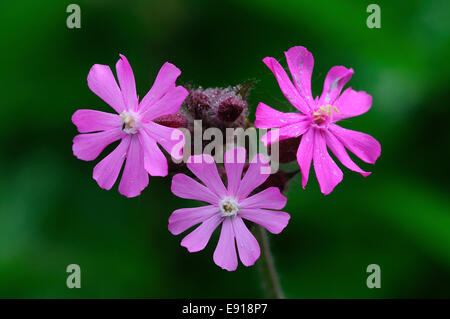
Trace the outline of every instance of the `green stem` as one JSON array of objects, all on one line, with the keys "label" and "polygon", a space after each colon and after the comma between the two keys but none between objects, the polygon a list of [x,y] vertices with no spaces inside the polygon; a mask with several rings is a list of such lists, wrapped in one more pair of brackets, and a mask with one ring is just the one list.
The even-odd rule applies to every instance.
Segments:
[{"label": "green stem", "polygon": [[262,284],[266,292],[266,297],[268,298],[283,299],[284,297],[276,270],[274,264],[273,256],[270,249],[269,240],[266,230],[262,227],[258,225],[255,231],[256,235],[259,239],[261,247],[261,252],[260,261],[258,262],[260,274],[263,280]]}]

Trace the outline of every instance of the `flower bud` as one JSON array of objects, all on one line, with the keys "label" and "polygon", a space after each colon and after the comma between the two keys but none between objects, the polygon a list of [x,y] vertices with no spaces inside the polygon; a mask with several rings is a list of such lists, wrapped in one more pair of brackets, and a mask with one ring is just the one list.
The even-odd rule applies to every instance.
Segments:
[{"label": "flower bud", "polygon": [[154,120],[155,123],[165,126],[175,128],[180,128],[182,127],[187,128],[189,123],[187,118],[182,114],[178,113],[174,113],[176,114],[171,114],[162,116]]},{"label": "flower bud", "polygon": [[300,141],[300,137],[296,138],[291,138],[282,140],[276,143],[274,143],[269,147],[268,148],[268,152],[270,155],[272,147],[278,147],[279,149],[279,163],[288,163],[296,160],[297,158],[297,152],[299,145]]},{"label": "flower bud", "polygon": [[262,190],[269,187],[275,187],[279,188],[280,192],[284,193],[287,189],[290,180],[299,172],[297,171],[290,172],[282,171],[281,170],[276,173],[269,176],[267,180],[258,188]]},{"label": "flower bud", "polygon": [[227,123],[231,123],[237,120],[243,111],[246,106],[246,102],[240,98],[236,97],[230,97],[221,102],[218,106],[217,113],[217,117],[222,121]]},{"label": "flower bud", "polygon": [[190,93],[184,104],[184,109],[189,116],[194,120],[202,120],[204,129],[211,127],[216,127],[222,129],[229,127],[244,127],[249,124],[246,118],[248,105],[246,100],[248,95],[248,92],[253,83],[223,88],[211,88],[203,89],[201,86],[196,89],[188,88]]},{"label": "flower bud", "polygon": [[185,105],[187,110],[192,116],[195,119],[203,119],[204,113],[210,109],[210,104],[208,96],[204,94],[202,88],[200,87],[195,90],[189,89],[190,94],[188,96],[185,101]]}]

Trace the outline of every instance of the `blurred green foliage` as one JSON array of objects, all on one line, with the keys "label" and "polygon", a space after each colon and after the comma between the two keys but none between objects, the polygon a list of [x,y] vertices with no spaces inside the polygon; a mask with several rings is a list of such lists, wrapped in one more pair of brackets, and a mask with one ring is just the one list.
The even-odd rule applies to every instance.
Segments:
[{"label": "blurred green foliage", "polygon": [[[182,236],[172,236],[167,229],[167,220],[172,210],[194,204],[170,194],[170,179],[151,178],[149,186],[138,199],[126,199],[117,192],[100,190],[91,176],[94,163],[78,161],[72,154],[71,143],[76,131],[69,118],[79,107],[108,111],[109,107],[88,89],[85,78],[95,62],[114,66],[119,53],[125,54],[133,65],[140,97],[145,95],[162,63],[169,61],[180,67],[183,73],[178,83],[208,86],[227,86],[254,79],[257,83],[250,96],[252,111],[260,100],[278,109],[290,109],[271,73],[261,61],[266,56],[276,57],[286,66],[283,51],[295,45],[304,45],[314,54],[313,92],[319,95],[326,72],[334,65],[353,67],[356,73],[349,84],[357,90],[365,90],[373,96],[373,107],[367,114],[347,120],[343,126],[365,132],[377,138],[382,144],[382,155],[375,166],[361,165],[375,173],[366,179],[344,168],[344,181],[328,196],[321,195],[315,178],[311,178],[306,190],[301,190],[298,175],[290,187],[286,209],[293,217],[283,234],[271,237],[275,260],[286,295],[292,298],[450,297],[450,228],[449,171],[445,165],[449,155],[448,98],[450,38],[449,1],[304,1],[297,0],[195,1],[170,0],[160,1],[77,1],[81,8],[82,29],[68,29],[66,7],[71,1],[52,0],[42,1],[25,0],[0,2],[0,28],[2,32],[2,124],[0,130],[0,296],[41,298],[110,297],[263,297],[256,267],[239,266],[237,272],[229,273],[218,268],[212,261],[215,239],[202,252],[191,254],[179,245]],[[366,286],[366,266],[372,263],[380,264],[382,273],[382,289],[369,290]],[[66,288],[66,265],[78,263],[82,270],[82,289]],[[381,29],[368,29],[366,7],[373,2],[381,6]]]}]

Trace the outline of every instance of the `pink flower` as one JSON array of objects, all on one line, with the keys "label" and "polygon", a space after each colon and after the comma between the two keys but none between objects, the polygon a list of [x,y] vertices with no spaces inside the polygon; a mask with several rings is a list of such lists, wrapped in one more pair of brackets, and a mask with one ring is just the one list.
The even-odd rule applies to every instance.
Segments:
[{"label": "pink flower", "polygon": [[264,129],[279,128],[279,137],[272,136],[270,131],[261,138],[266,145],[279,140],[302,136],[297,152],[297,159],[302,175],[302,185],[304,189],[307,183],[311,162],[314,161],[314,168],[322,193],[328,195],[343,178],[342,172],[327,152],[327,146],[344,166],[365,176],[371,174],[359,168],[351,159],[346,150],[347,149],[365,162],[374,164],[381,152],[381,145],[372,137],[363,133],[343,128],[335,124],[338,121],[365,113],[371,108],[372,98],[367,93],[348,88],[340,95],[342,88],[350,79],[353,73],[353,69],[348,69],[342,66],[335,66],[331,68],[326,77],[320,98],[313,99],[311,91],[311,76],[314,62],[312,54],[305,47],[292,47],[285,53],[288,65],[294,84],[276,59],[267,56],[263,61],[270,69],[275,76],[282,92],[289,101],[300,113],[284,113],[277,111],[260,102],[256,111],[255,127]]},{"label": "pink flower", "polygon": [[207,202],[208,206],[180,209],[173,212],[169,219],[169,231],[175,236],[200,223],[202,224],[184,238],[180,244],[187,248],[189,252],[196,252],[204,249],[215,229],[222,224],[220,237],[213,258],[215,263],[222,268],[231,271],[236,269],[238,264],[235,243],[237,244],[240,260],[246,266],[252,266],[260,256],[260,249],[258,243],[243,221],[245,219],[258,224],[262,226],[272,233],[278,234],[285,228],[290,218],[289,214],[279,211],[275,211],[271,209],[282,209],[286,203],[286,199],[276,187],[271,187],[249,197],[249,195],[268,178],[269,174],[262,174],[261,169],[268,168],[267,160],[260,154],[254,158],[245,174],[241,180],[245,159],[245,148],[236,148],[225,153],[225,169],[228,181],[226,189],[212,157],[206,154],[191,156],[187,165],[189,169],[204,185],[183,174],[178,174],[173,177],[171,190],[177,196]]},{"label": "pink flower", "polygon": [[181,149],[174,150],[175,145],[184,143],[183,135],[175,129],[156,124],[153,120],[165,115],[177,112],[189,92],[181,86],[175,86],[175,81],[181,72],[178,68],[167,62],[161,68],[151,89],[140,102],[136,92],[135,80],[132,69],[125,56],[120,55],[121,59],[117,62],[116,67],[120,88],[117,84],[113,74],[108,66],[96,64],[91,68],[87,79],[89,88],[98,96],[111,106],[119,114],[114,114],[91,110],[82,109],[75,112],[72,117],[72,122],[76,125],[79,132],[89,134],[78,134],[73,141],[73,152],[76,157],[82,160],[89,161],[93,160],[111,143],[120,140],[119,145],[107,156],[96,165],[93,172],[93,177],[102,189],[111,189],[117,179],[122,166],[126,158],[125,166],[119,186],[119,192],[128,197],[138,196],[143,189],[148,185],[148,174],[155,176],[166,176],[168,172],[167,160],[157,144],[161,146],[175,158],[182,158]]}]

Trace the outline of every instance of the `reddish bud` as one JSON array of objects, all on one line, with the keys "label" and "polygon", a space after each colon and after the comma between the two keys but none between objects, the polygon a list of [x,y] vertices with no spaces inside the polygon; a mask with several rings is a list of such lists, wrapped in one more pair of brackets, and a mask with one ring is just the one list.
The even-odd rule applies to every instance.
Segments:
[{"label": "reddish bud", "polygon": [[217,110],[217,116],[221,121],[226,122],[233,122],[237,120],[237,119],[241,114],[246,106],[247,106],[245,100],[244,102],[241,98],[235,97],[230,97],[220,103]]},{"label": "reddish bud", "polygon": [[184,104],[184,108],[188,115],[193,119],[198,119],[203,121],[204,128],[213,127],[223,128],[230,127],[244,127],[247,123],[246,119],[247,103],[246,98],[252,83],[244,85],[238,85],[234,87],[220,88],[210,88],[204,89],[200,87],[194,90],[189,88],[190,93]]},{"label": "reddish bud", "polygon": [[177,113],[173,114],[171,114],[162,116],[154,120],[155,123],[165,126],[174,128],[187,127],[188,127],[188,120],[184,115]]},{"label": "reddish bud", "polygon": [[279,188],[280,192],[284,193],[287,189],[288,184],[291,179],[298,173],[298,171],[290,172],[282,171],[278,171],[278,172],[269,176],[269,178],[258,188],[262,190],[269,187],[275,187]]},{"label": "reddish bud", "polygon": [[271,152],[271,148],[273,147],[277,147],[278,145],[279,151],[279,162],[282,163],[288,163],[296,160],[297,151],[299,146],[300,141],[300,137],[296,138],[291,138],[283,140],[277,142],[277,146],[274,142],[270,148],[269,146],[268,151],[269,155]]},{"label": "reddish bud", "polygon": [[204,112],[205,112],[210,109],[210,104],[209,99],[207,95],[203,94],[203,93],[200,87],[199,89],[195,90],[191,90],[189,96],[186,98],[185,103],[187,107],[187,110],[193,115],[194,119],[202,119]]}]

